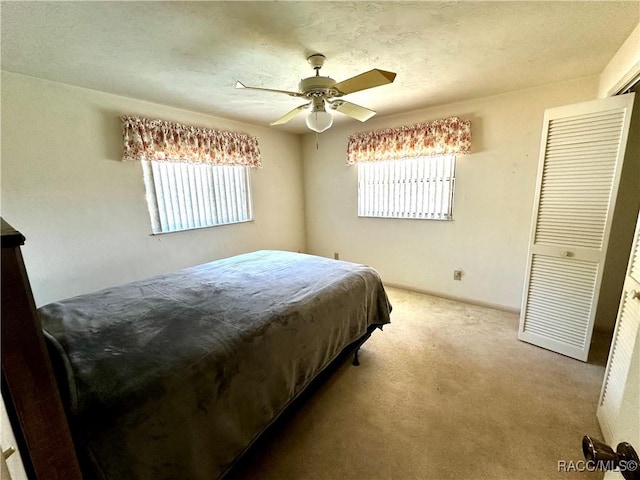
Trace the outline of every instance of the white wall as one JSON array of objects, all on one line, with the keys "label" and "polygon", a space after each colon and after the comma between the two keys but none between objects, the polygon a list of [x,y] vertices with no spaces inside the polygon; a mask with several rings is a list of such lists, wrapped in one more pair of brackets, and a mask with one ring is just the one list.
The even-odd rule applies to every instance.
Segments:
[{"label": "white wall", "polygon": [[[136,100],[9,73],[2,71],[2,185],[1,200],[2,216],[28,238],[23,253],[37,305],[59,299],[244,252],[265,248],[303,250],[305,245],[301,144],[299,136]],[[244,132],[258,137],[264,168],[251,170],[255,221],[247,223],[152,236],[141,169],[138,162],[121,163],[122,135],[118,116],[124,114],[133,114],[207,127]]]},{"label": "white wall", "polygon": [[[371,120],[364,125],[351,124],[344,128],[333,128],[319,136],[319,150],[315,144],[315,135],[305,135],[303,145],[307,239],[308,252],[329,257],[338,251],[341,259],[370,264],[378,270],[385,282],[441,295],[514,309],[520,308],[527,253],[543,116],[546,108],[594,99],[597,93],[598,77],[590,77],[567,82]],[[458,156],[453,221],[358,218],[356,214],[357,196],[357,167],[345,167],[347,136],[355,132],[407,125],[456,115],[472,121],[472,154]],[[464,272],[462,281],[453,281],[453,270],[459,268]]]},{"label": "white wall", "polygon": [[602,72],[600,76],[600,80],[598,96],[602,98],[614,95],[621,89],[640,74],[640,23],[639,23]]}]

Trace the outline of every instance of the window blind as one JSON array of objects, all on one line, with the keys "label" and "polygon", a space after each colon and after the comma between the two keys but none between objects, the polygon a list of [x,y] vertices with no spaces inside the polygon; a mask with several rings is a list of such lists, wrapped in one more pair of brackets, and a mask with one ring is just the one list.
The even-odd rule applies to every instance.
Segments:
[{"label": "window blind", "polygon": [[248,221],[252,220],[252,214],[249,175],[249,167],[241,166],[149,161],[141,161],[143,168],[147,197],[153,233],[161,233]]},{"label": "window blind", "polygon": [[455,155],[445,155],[441,156],[419,157],[385,161],[358,163],[358,216],[366,217],[407,218],[448,220],[452,218],[453,197],[455,178]]}]

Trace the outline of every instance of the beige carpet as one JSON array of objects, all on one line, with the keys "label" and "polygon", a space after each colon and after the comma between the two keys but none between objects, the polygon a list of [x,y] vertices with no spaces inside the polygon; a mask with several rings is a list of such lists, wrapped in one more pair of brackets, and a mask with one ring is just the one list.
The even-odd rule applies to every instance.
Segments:
[{"label": "beige carpet", "polygon": [[391,288],[388,292],[393,306],[392,323],[381,332],[377,331],[361,350],[359,368],[346,363],[296,412],[267,436],[246,458],[232,476],[239,479],[493,479],[602,478],[600,473],[558,473],[558,461],[582,460],[581,435],[590,434],[602,439],[594,413],[602,382],[606,350],[589,365],[517,340],[518,315]]}]

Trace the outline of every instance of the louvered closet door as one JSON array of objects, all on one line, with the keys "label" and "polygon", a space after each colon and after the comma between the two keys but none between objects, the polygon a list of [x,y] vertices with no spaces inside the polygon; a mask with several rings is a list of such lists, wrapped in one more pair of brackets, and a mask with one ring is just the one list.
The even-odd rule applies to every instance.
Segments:
[{"label": "louvered closet door", "polygon": [[522,340],[585,361],[588,354],[612,217],[628,132],[634,94],[546,110],[545,116],[526,278],[518,337]]},{"label": "louvered closet door", "polygon": [[616,436],[615,427],[625,389],[635,344],[638,340],[638,331],[640,327],[640,216],[639,216],[633,245],[618,314],[602,389],[597,411],[597,415],[605,438],[608,442],[612,442]]}]

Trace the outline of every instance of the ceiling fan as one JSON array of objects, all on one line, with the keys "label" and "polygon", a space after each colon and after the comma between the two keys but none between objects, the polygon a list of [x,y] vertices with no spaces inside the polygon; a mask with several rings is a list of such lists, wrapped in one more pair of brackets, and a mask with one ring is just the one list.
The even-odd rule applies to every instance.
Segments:
[{"label": "ceiling fan", "polygon": [[396,73],[378,69],[374,69],[337,83],[333,78],[318,75],[320,70],[324,64],[326,57],[319,53],[308,56],[307,60],[316,72],[315,76],[302,79],[299,83],[297,92],[256,87],[248,87],[238,81],[235,88],[267,91],[286,94],[295,97],[306,98],[308,102],[295,108],[277,120],[269,124],[273,126],[287,123],[297,115],[306,109],[310,109],[306,118],[306,125],[312,130],[319,133],[329,129],[333,122],[333,116],[327,110],[327,106],[331,109],[363,122],[374,116],[376,112],[367,108],[348,102],[342,99],[344,95],[394,82]]}]

